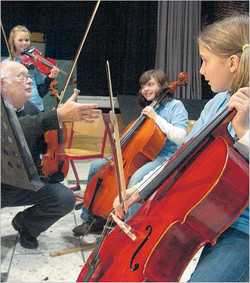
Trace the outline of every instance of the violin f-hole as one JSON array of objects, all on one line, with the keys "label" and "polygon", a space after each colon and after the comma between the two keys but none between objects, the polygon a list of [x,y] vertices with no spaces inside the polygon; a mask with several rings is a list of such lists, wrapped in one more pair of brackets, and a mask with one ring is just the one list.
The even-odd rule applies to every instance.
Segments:
[{"label": "violin f-hole", "polygon": [[145,238],[136,250],[133,255],[130,261],[130,268],[132,271],[136,271],[138,269],[139,265],[138,263],[135,263],[133,267],[132,266],[133,262],[135,258],[135,257],[139,251],[140,251],[147,241],[152,232],[152,226],[148,225],[146,228],[147,231],[149,228],[149,231],[146,237]]}]

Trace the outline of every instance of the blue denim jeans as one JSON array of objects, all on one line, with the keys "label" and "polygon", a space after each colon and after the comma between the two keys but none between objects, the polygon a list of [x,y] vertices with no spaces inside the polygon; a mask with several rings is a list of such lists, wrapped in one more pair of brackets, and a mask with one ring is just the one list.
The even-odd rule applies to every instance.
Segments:
[{"label": "blue denim jeans", "polygon": [[[128,189],[132,187],[141,181],[144,177],[146,175],[160,165],[161,165],[168,159],[164,156],[158,156],[151,162],[149,162],[147,163],[136,171],[131,178],[128,185]],[[129,209],[128,213],[125,218],[125,221],[127,221],[139,210],[142,205],[141,203],[134,203]]]},{"label": "blue denim jeans", "polygon": [[102,165],[105,165],[107,163],[106,159],[102,158],[103,159],[97,159],[93,162],[91,164],[88,175],[87,184],[88,184],[92,177],[101,169]]},{"label": "blue denim jeans", "polygon": [[197,266],[189,281],[190,282],[249,282],[249,235],[232,228],[228,228],[218,239],[217,244],[214,246],[207,244],[204,248]]},{"label": "blue denim jeans", "polygon": [[[127,188],[131,188],[132,187],[138,183],[143,179],[143,177],[167,160],[167,157],[163,156],[158,156],[152,161],[147,163],[137,170],[132,176],[128,184]],[[100,170],[101,166],[107,163],[108,162],[104,159],[100,159],[96,160],[92,163],[89,171],[87,183],[88,183],[93,176]],[[139,209],[142,205],[138,203],[135,203],[134,205],[130,207],[129,211],[125,219],[125,221],[129,220]],[[87,222],[91,222],[91,218],[89,213],[87,209],[83,206],[82,211],[81,218]]]},{"label": "blue denim jeans", "polygon": [[47,183],[42,188],[37,191],[33,191],[24,189],[11,187],[2,183],[1,194],[1,208],[9,207],[33,205],[22,211],[20,215],[22,223],[25,227],[29,233],[35,237],[39,236],[41,232],[45,231],[52,225],[62,217],[72,211],[75,205],[76,198],[71,190],[60,183]]}]

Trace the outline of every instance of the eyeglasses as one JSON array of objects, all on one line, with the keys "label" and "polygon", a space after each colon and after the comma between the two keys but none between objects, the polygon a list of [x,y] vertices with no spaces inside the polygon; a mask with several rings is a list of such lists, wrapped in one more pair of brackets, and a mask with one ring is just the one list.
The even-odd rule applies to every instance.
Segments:
[{"label": "eyeglasses", "polygon": [[25,82],[29,80],[27,79],[32,79],[30,75],[24,76],[26,75],[20,74],[19,76],[13,77],[2,77],[2,79],[7,79],[8,78],[13,79],[17,79],[23,81],[21,82]]}]

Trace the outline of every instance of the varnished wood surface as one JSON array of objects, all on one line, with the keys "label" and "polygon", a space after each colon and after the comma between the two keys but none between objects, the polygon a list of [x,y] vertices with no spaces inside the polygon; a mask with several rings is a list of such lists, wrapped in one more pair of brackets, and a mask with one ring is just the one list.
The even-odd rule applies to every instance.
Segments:
[{"label": "varnished wood surface", "polygon": [[[98,137],[94,137],[86,135],[76,133],[75,132],[74,137],[72,144],[72,148],[80,148],[93,151],[96,151],[101,148],[102,138]],[[121,114],[116,114],[119,129],[120,137],[124,129],[124,127],[122,119]],[[112,152],[110,142],[108,138],[107,139],[107,140],[105,148],[105,154],[104,152],[105,157],[112,155]],[[65,148],[67,148],[69,139],[69,136],[71,128],[72,123],[71,122],[67,122],[65,123],[67,130],[67,141],[65,145]]]}]

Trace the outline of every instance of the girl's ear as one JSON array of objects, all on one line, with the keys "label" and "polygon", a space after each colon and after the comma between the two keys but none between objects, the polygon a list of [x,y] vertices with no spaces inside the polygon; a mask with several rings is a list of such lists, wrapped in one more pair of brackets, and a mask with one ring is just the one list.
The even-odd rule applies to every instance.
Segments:
[{"label": "girl's ear", "polygon": [[232,73],[236,72],[239,66],[239,62],[240,60],[238,56],[236,55],[231,55],[229,59],[230,61],[230,69],[231,73]]}]

